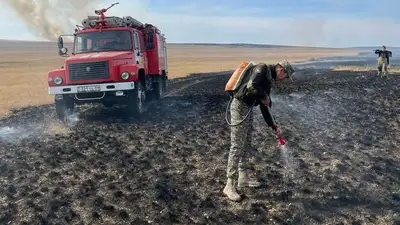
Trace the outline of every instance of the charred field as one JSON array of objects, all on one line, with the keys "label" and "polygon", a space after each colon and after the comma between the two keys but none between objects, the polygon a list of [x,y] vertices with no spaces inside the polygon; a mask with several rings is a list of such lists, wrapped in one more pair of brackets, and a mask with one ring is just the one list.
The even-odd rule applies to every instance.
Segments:
[{"label": "charred field", "polygon": [[285,155],[277,147],[277,141],[263,120],[258,108],[254,110],[255,118],[251,161],[252,169],[263,183],[261,188],[240,190],[245,197],[240,203],[231,202],[221,193],[226,181],[225,174],[230,142],[230,129],[225,120],[225,111],[229,98],[223,91],[228,75],[224,74],[197,75],[169,81],[167,97],[162,102],[154,102],[147,108],[147,112],[140,120],[126,117],[121,108],[81,107],[77,115],[67,126],[56,122],[53,105],[45,105],[19,109],[0,120],[0,224],[229,224],[400,224],[400,141],[399,132],[400,76],[376,77],[374,72],[351,72],[322,70],[317,72],[302,70],[294,82],[274,88],[272,96],[272,110],[288,143],[288,150]]}]

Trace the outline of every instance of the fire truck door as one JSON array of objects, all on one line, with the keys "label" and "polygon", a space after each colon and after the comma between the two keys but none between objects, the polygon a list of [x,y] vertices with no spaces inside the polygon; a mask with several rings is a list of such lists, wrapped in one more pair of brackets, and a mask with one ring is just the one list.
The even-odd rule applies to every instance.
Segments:
[{"label": "fire truck door", "polygon": [[166,73],[168,70],[167,54],[166,46],[164,46],[163,50],[164,64],[164,65],[163,67]]},{"label": "fire truck door", "polygon": [[137,32],[135,32],[133,33],[134,37],[134,54],[135,52],[136,63],[140,65],[142,68],[144,65],[144,63],[142,51],[139,40],[139,36],[138,36]]},{"label": "fire truck door", "polygon": [[143,33],[138,33],[139,38],[140,50],[142,54],[142,57],[141,55],[143,62],[143,64],[144,68],[148,68],[148,62],[146,49],[145,42],[145,37]]}]

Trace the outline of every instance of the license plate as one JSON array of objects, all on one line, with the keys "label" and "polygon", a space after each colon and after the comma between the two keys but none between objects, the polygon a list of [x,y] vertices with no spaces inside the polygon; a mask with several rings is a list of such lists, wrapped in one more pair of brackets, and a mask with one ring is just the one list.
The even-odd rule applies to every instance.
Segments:
[{"label": "license plate", "polygon": [[94,85],[96,86],[82,86],[77,88],[77,90],[79,93],[86,92],[97,92],[101,91],[101,89],[99,85]]}]

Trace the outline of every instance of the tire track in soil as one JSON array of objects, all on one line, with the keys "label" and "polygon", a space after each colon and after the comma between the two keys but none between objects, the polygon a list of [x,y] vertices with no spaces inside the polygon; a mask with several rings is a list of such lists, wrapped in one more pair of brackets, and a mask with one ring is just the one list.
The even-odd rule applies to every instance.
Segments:
[{"label": "tire track in soil", "polygon": [[[275,148],[276,141],[264,123],[256,124],[253,141],[254,149],[250,149],[252,168],[266,185],[256,190],[245,189],[246,198],[240,203],[229,202],[221,193],[225,183],[226,162],[230,144],[230,131],[225,121],[225,108],[229,99],[223,90],[229,75],[192,76],[190,80],[180,79],[180,83],[168,82],[169,96],[157,104],[151,104],[140,119],[124,118],[124,109],[95,107],[84,109],[79,115],[79,122],[68,128],[68,132],[39,133],[12,143],[0,138],[0,224],[11,222],[15,224],[50,223],[87,224],[244,224],[393,224],[399,216],[400,173],[398,152],[399,140],[397,136],[399,125],[398,111],[396,107],[399,103],[399,87],[391,84],[399,82],[399,77],[391,77],[381,80],[368,73],[350,75],[349,73],[324,71],[317,80],[303,79],[275,90],[272,97],[274,112],[282,126],[282,131],[288,142],[297,167],[295,177],[288,183],[284,176],[285,172],[279,159],[280,155]],[[32,129],[54,117],[52,104],[21,109],[10,116],[0,119],[0,127],[29,124]],[[254,117],[260,119],[260,113],[256,107]]]},{"label": "tire track in soil", "polygon": [[209,78],[207,79],[195,79],[188,80],[191,82],[187,82],[187,84],[182,85],[183,81],[179,82],[178,85],[179,83],[181,87],[178,89],[171,91],[167,92],[165,96],[165,97],[176,96],[176,94],[182,91],[200,83],[207,82],[209,82],[215,79],[216,78]]}]

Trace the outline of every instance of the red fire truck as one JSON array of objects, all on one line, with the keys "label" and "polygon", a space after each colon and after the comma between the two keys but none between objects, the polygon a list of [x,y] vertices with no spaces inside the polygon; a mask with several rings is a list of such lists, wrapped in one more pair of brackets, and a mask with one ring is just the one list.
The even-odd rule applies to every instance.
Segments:
[{"label": "red fire truck", "polygon": [[150,100],[161,99],[166,89],[166,81],[168,77],[166,43],[164,34],[156,27],[150,24],[144,24],[129,16],[123,17],[107,17],[103,14],[115,4],[108,8],[94,11],[98,16],[89,16],[82,21],[82,25],[75,29],[72,55],[68,56],[68,50],[64,45],[63,34],[58,38],[59,55],[67,57],[62,68],[48,71],[48,93],[55,96],[55,106],[58,117],[63,120],[74,111],[75,106],[90,103],[100,103],[106,106],[117,104],[126,105],[131,115],[139,116],[143,111],[144,104]]}]

